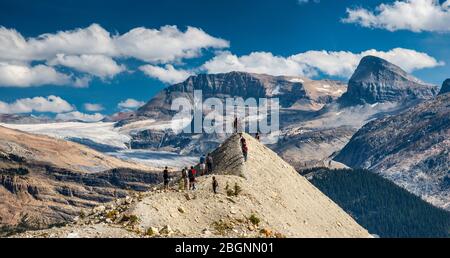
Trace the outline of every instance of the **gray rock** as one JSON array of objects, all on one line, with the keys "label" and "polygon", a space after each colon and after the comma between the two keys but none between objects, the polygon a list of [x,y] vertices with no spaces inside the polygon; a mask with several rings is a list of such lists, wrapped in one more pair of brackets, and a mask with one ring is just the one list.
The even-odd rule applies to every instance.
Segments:
[{"label": "gray rock", "polygon": [[169,225],[164,226],[159,232],[162,235],[170,235],[174,232],[173,231]]},{"label": "gray rock", "polygon": [[104,212],[106,209],[106,207],[102,205],[98,206],[93,209],[93,213],[96,214],[98,214]]}]

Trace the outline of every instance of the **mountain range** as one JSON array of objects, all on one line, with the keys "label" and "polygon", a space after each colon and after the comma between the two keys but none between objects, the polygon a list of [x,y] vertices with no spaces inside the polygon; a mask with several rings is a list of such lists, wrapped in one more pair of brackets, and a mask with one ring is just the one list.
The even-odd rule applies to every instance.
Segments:
[{"label": "mountain range", "polygon": [[[298,211],[311,204],[302,195],[324,200],[319,191],[313,190],[302,194],[298,187],[311,188],[292,174],[296,171],[320,167],[366,169],[393,182],[436,206],[449,209],[449,123],[449,96],[450,80],[446,80],[441,88],[421,81],[396,66],[378,57],[368,56],[363,58],[348,83],[332,80],[313,80],[301,77],[281,76],[236,72],[191,76],[184,82],[167,87],[135,112],[128,112],[109,117],[103,122],[90,124],[41,121],[21,116],[2,116],[2,126],[29,132],[33,134],[0,127],[0,173],[1,177],[0,194],[5,202],[0,205],[0,224],[4,225],[4,233],[23,228],[39,228],[72,220],[79,212],[116,199],[151,189],[161,180],[155,166],[137,164],[135,157],[141,153],[126,154],[131,151],[160,151],[196,156],[212,151],[218,162],[220,181],[242,184],[250,189],[243,201],[255,210],[251,210],[237,204],[239,212],[263,211],[272,204],[258,195],[262,190],[249,179],[260,180],[263,188],[272,190],[286,205],[289,224],[303,234],[284,229],[283,222],[277,220],[275,210],[264,223],[273,230],[289,236],[315,236],[319,234],[329,236],[362,236],[361,230],[333,204],[329,207],[334,215],[341,214],[346,222],[339,221],[339,227],[352,228],[357,231],[336,231],[325,233],[319,224],[332,225],[325,219],[313,222],[316,232],[308,231],[311,224],[298,225]],[[262,135],[261,140],[270,150],[249,138],[260,157],[251,156],[251,166],[240,162],[234,143],[236,135],[225,134],[191,134],[179,132],[187,123],[173,129],[171,104],[177,97],[185,97],[192,101],[194,90],[202,90],[204,98],[215,97],[223,100],[228,97],[257,98],[280,98],[280,130],[269,135]],[[143,219],[133,230],[147,230],[152,227],[166,227],[166,217],[156,221],[152,216],[175,216],[184,222],[176,205],[185,202],[182,195],[150,191],[148,195],[137,194],[140,201],[117,211],[123,217],[135,216]],[[99,225],[107,217],[102,207],[101,217],[97,211],[79,227],[75,228],[78,234],[87,229],[85,223],[93,223],[96,228],[93,233],[126,235],[122,230],[115,231],[107,225]],[[195,232],[182,228],[178,232],[178,236],[199,236],[199,232],[215,230],[207,227],[207,223],[223,223],[211,220],[203,221],[199,221]],[[147,216],[147,204],[158,206],[154,199],[161,198],[175,204],[165,208],[172,210],[170,214],[160,214],[158,208]],[[234,210],[234,204],[224,206],[220,204],[208,214],[215,217],[218,210]],[[207,192],[210,176],[199,180],[199,189]],[[283,189],[288,187],[302,204],[294,204]],[[287,181],[270,177],[269,172],[282,174]],[[121,223],[116,213],[116,208],[106,208]],[[233,221],[240,228],[249,221],[243,218],[244,223]],[[199,207],[211,199],[199,199]],[[237,236],[235,232],[226,231],[225,236]],[[110,157],[109,154],[130,160],[125,161]],[[51,234],[67,235],[67,231],[63,230]],[[313,213],[320,214],[323,207],[317,207]],[[234,117],[225,117],[225,122],[231,122]],[[280,182],[270,186],[269,180]],[[274,164],[267,164],[265,159],[272,160]],[[285,161],[279,160],[273,151]],[[46,136],[66,139],[57,140]],[[260,178],[255,171],[263,173]],[[132,213],[124,213],[125,208]]]},{"label": "mountain range", "polygon": [[450,129],[450,93],[445,93],[432,100],[425,101],[399,114],[390,116],[370,122],[360,129],[334,159],[351,167],[369,169],[384,176],[413,193],[417,194],[435,205],[448,209],[450,208]]}]

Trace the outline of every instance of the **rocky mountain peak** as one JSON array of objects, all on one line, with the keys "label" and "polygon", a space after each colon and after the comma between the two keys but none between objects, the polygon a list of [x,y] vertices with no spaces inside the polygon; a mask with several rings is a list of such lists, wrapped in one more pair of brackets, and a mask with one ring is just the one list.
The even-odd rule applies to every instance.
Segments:
[{"label": "rocky mountain peak", "polygon": [[258,74],[242,72],[228,72],[230,73],[212,74],[201,74],[190,77],[183,82],[170,86],[162,91],[153,98],[145,105],[138,110],[137,115],[145,117],[160,118],[172,115],[169,108],[174,98],[185,97],[192,100],[194,90],[202,90],[203,98],[215,97],[216,98],[241,97],[245,99],[250,98],[267,98],[274,97],[279,98],[281,107],[313,110],[317,110],[341,96],[346,89],[346,84],[339,81],[326,80],[316,81],[304,78],[289,76],[273,76],[265,74]]},{"label": "rocky mountain peak", "polygon": [[445,94],[450,92],[450,79],[446,79],[448,80],[445,80],[443,84],[439,93],[439,95]]},{"label": "rocky mountain peak", "polygon": [[428,99],[434,97],[437,93],[437,87],[423,82],[403,70],[399,67],[381,58],[373,56],[367,56],[362,58],[357,68],[349,81],[347,92],[340,98],[339,102],[345,106],[369,103],[370,104],[381,102],[401,102],[416,99]]}]

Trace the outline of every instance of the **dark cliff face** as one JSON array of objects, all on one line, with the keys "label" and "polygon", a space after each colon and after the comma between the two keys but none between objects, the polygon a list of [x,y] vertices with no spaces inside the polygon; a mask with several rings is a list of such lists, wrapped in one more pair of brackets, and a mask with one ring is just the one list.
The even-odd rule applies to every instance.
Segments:
[{"label": "dark cliff face", "polygon": [[229,97],[255,98],[256,99],[268,97],[278,87],[284,92],[279,94],[281,105],[286,106],[292,105],[295,100],[304,97],[306,94],[301,84],[287,81],[280,78],[266,75],[258,75],[241,72],[231,72],[223,74],[202,74],[190,77],[184,82],[170,86],[158,94],[149,102],[138,110],[138,115],[143,116],[159,116],[161,112],[164,115],[173,115],[174,113],[170,111],[170,106],[173,100],[179,97],[184,97],[192,100],[194,90],[202,90],[203,99],[213,97],[223,99]]},{"label": "dark cliff face", "polygon": [[129,191],[146,191],[162,180],[159,173],[127,168],[115,168],[97,172],[84,172],[71,170],[47,163],[34,160],[12,153],[5,152],[0,147],[0,206],[0,236],[5,233],[12,232],[19,228],[26,229],[36,229],[45,228],[51,225],[68,222],[80,214],[80,210],[85,209],[129,195]]},{"label": "dark cliff face", "polygon": [[435,96],[438,90],[436,86],[424,83],[404,71],[399,67],[380,58],[372,56],[365,56],[360,62],[355,72],[349,81],[348,90],[339,100],[342,105],[347,106],[369,103],[370,104],[381,102],[398,102],[419,99],[429,99]]},{"label": "dark cliff face", "polygon": [[446,94],[450,92],[450,79],[446,79],[448,80],[445,80],[443,84],[439,93],[439,95]]},{"label": "dark cliff face", "polygon": [[[161,181],[160,174],[124,168],[118,168],[95,173],[82,173],[52,166],[51,165],[22,160],[19,161],[0,154],[0,186],[2,203],[7,210],[0,210],[0,236],[2,235],[1,228],[6,227],[12,230],[20,223],[27,229],[36,229],[45,228],[51,225],[68,222],[78,215],[82,209],[88,209],[99,204],[113,201],[117,198],[122,198],[129,195],[129,190],[138,191],[147,191],[153,186]],[[19,221],[25,215],[27,223]]]},{"label": "dark cliff face", "polygon": [[[203,99],[213,97],[223,99],[229,97],[241,97],[244,99],[253,98],[257,99],[262,98],[274,97],[279,98],[281,106],[287,108],[292,106],[298,101],[302,99],[318,103],[328,103],[334,100],[332,96],[314,96],[307,91],[304,84],[307,83],[312,83],[312,81],[304,82],[301,80],[295,80],[291,77],[279,76],[274,76],[241,72],[232,72],[221,74],[202,74],[190,77],[184,82],[170,86],[162,91],[146,104],[137,111],[137,115],[155,118],[163,118],[175,114],[170,109],[173,100],[179,97],[184,97],[192,100],[194,90],[202,90]],[[329,83],[334,85],[340,83],[333,81],[328,81],[323,84]]]}]

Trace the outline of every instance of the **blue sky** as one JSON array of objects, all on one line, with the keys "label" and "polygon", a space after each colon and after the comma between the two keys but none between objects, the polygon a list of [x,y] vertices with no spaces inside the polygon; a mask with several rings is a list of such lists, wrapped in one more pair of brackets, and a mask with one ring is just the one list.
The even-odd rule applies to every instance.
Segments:
[{"label": "blue sky", "polygon": [[[329,0],[311,1],[287,0],[222,0],[106,1],[42,1],[2,0],[0,7],[0,60],[0,112],[12,113],[27,112],[53,114],[77,111],[88,115],[96,113],[109,114],[139,105],[117,105],[127,99],[145,102],[167,85],[181,80],[190,74],[236,70],[304,76],[316,78],[328,77],[347,80],[362,55],[374,53],[395,63],[425,81],[438,84],[450,76],[450,34],[449,1],[425,0],[403,0],[399,2],[384,0],[358,1],[354,0],[342,1]],[[144,30],[129,37],[117,40],[107,50],[103,42],[95,42],[85,34],[70,40],[82,43],[75,45],[57,43],[76,30],[109,33],[108,40],[116,39],[137,28]],[[60,110],[47,103],[51,94],[72,105],[72,110],[68,108]],[[408,8],[426,10],[425,15],[407,16]],[[25,48],[10,39],[18,34],[24,39]],[[51,34],[46,41],[36,38],[45,33]],[[85,103],[96,104],[99,108],[86,109]],[[159,34],[159,41],[153,42],[150,35]],[[15,77],[16,68],[23,74],[20,80]],[[135,45],[134,41],[145,42],[140,46]],[[31,100],[19,102],[27,97]],[[194,29],[188,33],[188,26]],[[59,31],[67,33],[60,36]]]}]

